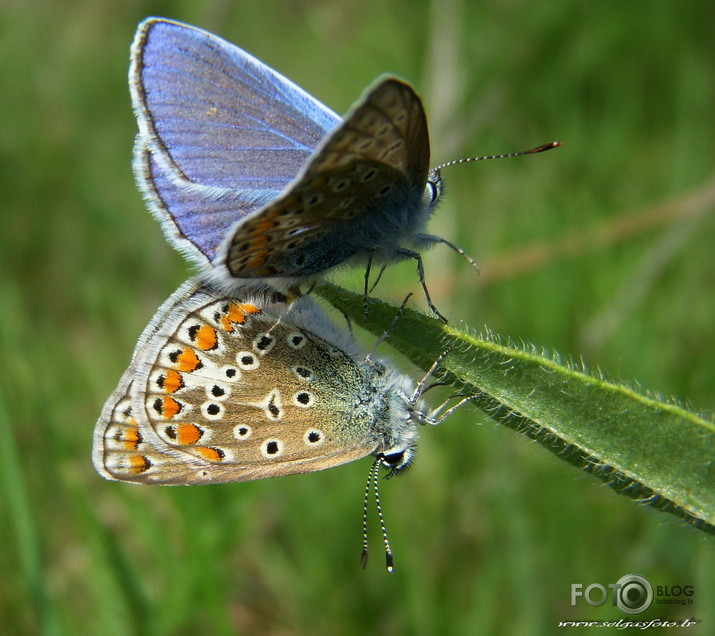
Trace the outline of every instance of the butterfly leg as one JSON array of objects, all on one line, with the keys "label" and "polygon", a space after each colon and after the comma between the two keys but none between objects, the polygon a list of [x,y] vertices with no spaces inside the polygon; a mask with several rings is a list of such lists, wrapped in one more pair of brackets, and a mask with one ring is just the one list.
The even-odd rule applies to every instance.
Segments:
[{"label": "butterfly leg", "polygon": [[374,291],[382,277],[386,269],[387,265],[383,264],[381,267],[379,272],[375,280],[371,286],[369,291],[369,295],[370,294]]},{"label": "butterfly leg", "polygon": [[368,315],[368,310],[369,278],[370,276],[374,251],[370,251],[370,252],[366,266],[364,280],[363,300],[364,310],[364,314],[366,318]]},{"label": "butterfly leg", "polygon": [[447,325],[448,321],[437,309],[433,303],[426,284],[424,273],[424,269],[422,257],[419,253],[403,248],[399,248],[396,254],[414,259],[417,263],[419,280],[424,292],[427,303],[429,307],[435,315]]},{"label": "butterfly leg", "polygon": [[432,385],[426,389],[425,386],[428,380],[433,377],[442,360],[452,351],[451,347],[441,353],[418,383],[414,390],[412,395],[409,400],[409,403],[414,406],[422,395],[430,388],[436,385]]},{"label": "butterfly leg", "polygon": [[365,357],[365,361],[367,362],[380,344],[386,339],[394,327],[394,326],[402,316],[407,303],[412,296],[412,292],[410,292],[403,301],[397,313],[391,322],[379,338],[375,342]]},{"label": "butterfly leg", "polygon": [[353,336],[352,322],[350,318],[346,312],[340,307],[336,305],[333,305],[337,310],[343,317],[346,323],[347,329],[351,337]]},{"label": "butterfly leg", "polygon": [[479,397],[479,394],[475,394],[465,397],[442,413],[442,410],[452,397],[459,397],[457,396],[452,396],[442,404],[424,417],[425,422],[432,425],[439,425],[453,413],[463,405]]},{"label": "butterfly leg", "polygon": [[447,246],[461,256],[479,273],[479,265],[475,260],[460,247],[441,237],[435,235],[419,233],[415,237],[416,239],[430,243],[438,242]]},{"label": "butterfly leg", "polygon": [[[464,404],[478,397],[480,394],[474,394],[467,396],[457,394],[449,397],[439,406],[428,413],[420,412],[414,412],[420,422],[432,425],[438,425]],[[423,394],[434,387],[445,384],[445,382],[438,381],[426,386],[428,380],[434,376],[439,366],[444,359],[452,351],[451,347],[442,352],[434,362],[416,386],[408,402],[414,406]],[[443,412],[451,400],[459,397],[463,398],[461,400]]]},{"label": "butterfly leg", "polygon": [[371,251],[366,268],[364,284],[364,293],[363,297],[364,303],[364,311],[366,318],[368,315],[368,297],[374,291],[382,277],[387,266],[383,264],[374,282],[369,286],[369,279],[371,271],[373,252]]}]

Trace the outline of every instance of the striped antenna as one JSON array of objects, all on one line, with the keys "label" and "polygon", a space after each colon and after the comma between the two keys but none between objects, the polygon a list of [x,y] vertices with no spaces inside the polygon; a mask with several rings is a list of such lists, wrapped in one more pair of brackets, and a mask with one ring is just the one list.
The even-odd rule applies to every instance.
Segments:
[{"label": "striped antenna", "polygon": [[491,159],[499,159],[508,158],[543,152],[563,145],[562,141],[552,141],[529,150],[505,154],[471,157],[450,161],[437,166],[434,170],[439,170],[446,167],[469,162],[486,160]]}]

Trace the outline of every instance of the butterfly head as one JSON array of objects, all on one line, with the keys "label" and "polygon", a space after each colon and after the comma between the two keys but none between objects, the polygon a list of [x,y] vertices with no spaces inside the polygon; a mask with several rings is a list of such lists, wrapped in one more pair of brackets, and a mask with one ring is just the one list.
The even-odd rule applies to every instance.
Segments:
[{"label": "butterfly head", "polygon": [[443,182],[439,168],[436,168],[429,171],[422,201],[423,205],[426,209],[432,210],[437,204],[442,196],[443,188]]},{"label": "butterfly head", "polygon": [[390,471],[388,476],[392,476],[406,469],[414,458],[418,432],[416,424],[419,423],[419,413],[413,400],[414,388],[409,377],[396,372],[379,360],[368,359],[364,361],[365,393],[359,398],[354,410],[355,425],[359,427],[358,420],[364,420],[377,436],[378,444],[373,454],[379,461],[379,463]]},{"label": "butterfly head", "polygon": [[389,449],[378,455],[381,464],[389,470],[387,478],[392,477],[404,471],[410,467],[414,458],[415,452],[414,443],[409,447],[399,446]]}]

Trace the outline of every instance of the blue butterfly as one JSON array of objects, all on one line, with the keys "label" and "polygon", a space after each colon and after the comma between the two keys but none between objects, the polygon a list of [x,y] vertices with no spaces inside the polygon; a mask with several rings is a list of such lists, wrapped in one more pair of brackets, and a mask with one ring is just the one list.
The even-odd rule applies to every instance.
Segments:
[{"label": "blue butterfly", "polygon": [[422,231],[442,191],[439,170],[429,170],[430,148],[427,122],[422,102],[410,85],[394,77],[381,77],[342,119],[297,86],[241,49],[205,31],[163,18],[149,18],[139,26],[132,48],[130,78],[132,101],[139,126],[134,165],[137,181],[168,240],[186,256],[223,282],[263,282],[283,288],[305,282],[342,263],[387,263],[406,258],[415,258],[428,301],[419,251],[435,242],[451,243]]}]

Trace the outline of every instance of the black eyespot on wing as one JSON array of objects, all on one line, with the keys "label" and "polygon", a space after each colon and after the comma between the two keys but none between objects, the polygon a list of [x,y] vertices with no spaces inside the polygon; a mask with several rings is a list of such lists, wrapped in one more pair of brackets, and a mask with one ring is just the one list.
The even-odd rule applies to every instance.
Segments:
[{"label": "black eyespot on wing", "polygon": [[273,418],[279,418],[281,414],[281,410],[276,402],[275,396],[272,396],[267,406],[268,411]]},{"label": "black eyespot on wing", "polygon": [[256,349],[262,351],[268,349],[271,344],[273,343],[274,339],[267,335],[262,335],[258,340],[255,345]]}]

